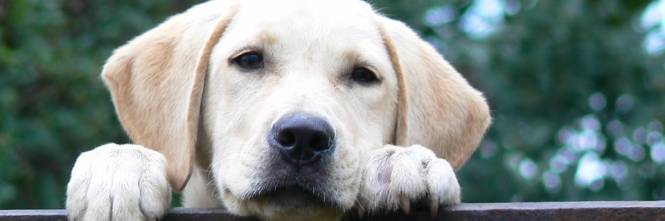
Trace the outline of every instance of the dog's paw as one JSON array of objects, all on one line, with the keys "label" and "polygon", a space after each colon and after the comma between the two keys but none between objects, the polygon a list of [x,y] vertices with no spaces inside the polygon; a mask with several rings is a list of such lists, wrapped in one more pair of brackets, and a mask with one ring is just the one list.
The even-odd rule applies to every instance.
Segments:
[{"label": "dog's paw", "polygon": [[67,189],[67,195],[66,204],[69,220],[77,220],[88,221],[97,220],[101,221],[120,220],[156,220],[164,215],[170,205],[171,197],[171,192],[166,173],[166,161],[163,155],[153,150],[136,145],[128,145],[106,144],[95,149],[81,154],[75,163]]},{"label": "dog's paw", "polygon": [[432,216],[436,216],[440,205],[452,205],[460,203],[460,188],[454,170],[446,160],[437,158],[431,150],[418,145],[411,146],[407,148],[387,145],[371,152],[364,171],[363,182],[361,186],[358,209],[360,213],[383,211],[393,211],[401,208],[407,214],[411,209],[412,203],[424,203],[428,205]]}]

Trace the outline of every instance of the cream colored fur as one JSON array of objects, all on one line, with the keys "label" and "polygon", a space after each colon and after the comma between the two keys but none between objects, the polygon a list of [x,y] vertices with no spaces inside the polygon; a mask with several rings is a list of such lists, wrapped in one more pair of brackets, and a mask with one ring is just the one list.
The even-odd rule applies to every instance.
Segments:
[{"label": "cream colored fur", "polygon": [[[171,18],[116,50],[104,67],[102,75],[110,91],[120,121],[135,145],[108,144],[82,154],[75,164],[67,192],[67,208],[71,220],[153,220],[164,215],[169,204],[171,189],[183,192],[183,205],[187,207],[224,207],[234,214],[256,216],[266,220],[339,220],[346,212],[373,213],[401,209],[409,212],[411,203],[425,199],[435,214],[440,206],[460,203],[460,188],[453,169],[461,167],[475,149],[490,122],[488,107],[481,94],[476,90],[430,46],[405,25],[377,13],[367,4],[358,0],[217,0],[201,4]],[[322,196],[335,205],[312,203],[295,196],[248,198],[271,166],[267,163],[271,157],[265,138],[271,127],[280,117],[293,112],[305,112],[321,116],[331,124],[336,134],[337,144],[328,176],[320,178],[327,184]],[[231,64],[231,58],[247,50],[261,50],[267,63],[259,73],[248,73]],[[381,78],[381,84],[365,86],[350,82],[348,74],[355,65],[365,65]]]}]

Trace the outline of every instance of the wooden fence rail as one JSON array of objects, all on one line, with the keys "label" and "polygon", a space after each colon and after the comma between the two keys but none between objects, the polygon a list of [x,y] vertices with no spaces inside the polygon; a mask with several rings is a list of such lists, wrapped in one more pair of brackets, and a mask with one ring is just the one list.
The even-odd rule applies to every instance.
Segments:
[{"label": "wooden fence rail", "polygon": [[[587,202],[549,202],[527,203],[468,203],[442,209],[438,217],[431,218],[428,212],[415,212],[409,215],[399,214],[394,214],[360,218],[351,218],[347,220],[390,221],[404,220],[425,221],[528,221],[532,220],[545,221],[631,221],[651,220],[665,221],[665,201],[589,201]],[[196,220],[203,221],[255,221],[255,219],[235,217],[220,209],[205,209],[175,208],[170,210],[168,214],[163,220],[168,221],[192,221]],[[0,210],[0,221],[21,221],[25,220],[36,221],[66,221],[66,210]]]}]

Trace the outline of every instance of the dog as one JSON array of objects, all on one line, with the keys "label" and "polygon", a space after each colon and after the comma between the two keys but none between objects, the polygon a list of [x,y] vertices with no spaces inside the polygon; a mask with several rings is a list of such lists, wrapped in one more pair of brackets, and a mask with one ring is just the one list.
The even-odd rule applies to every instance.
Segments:
[{"label": "dog", "polygon": [[475,89],[433,48],[406,25],[378,13],[368,3],[358,0],[213,0],[195,6],[170,18],[115,50],[104,66],[101,76],[110,92],[119,121],[134,144],[106,144],[81,154],[74,165],[67,188],[66,206],[70,220],[156,220],[165,215],[171,203],[171,191],[182,192],[184,206],[198,208],[226,208],[230,213],[241,216],[254,216],[264,220],[340,220],[347,213],[368,214],[402,210],[408,213],[413,204],[424,202],[435,215],[441,206],[459,204],[461,196],[455,170],[460,168],[475,150],[491,121],[488,106],[481,92]]}]

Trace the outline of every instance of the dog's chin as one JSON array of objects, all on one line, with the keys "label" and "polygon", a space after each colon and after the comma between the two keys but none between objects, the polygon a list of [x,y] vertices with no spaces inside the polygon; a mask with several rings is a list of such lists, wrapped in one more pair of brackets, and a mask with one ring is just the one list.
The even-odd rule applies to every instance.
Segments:
[{"label": "dog's chin", "polygon": [[295,185],[290,186],[276,187],[270,187],[266,188],[262,191],[256,192],[247,197],[248,200],[274,205],[286,209],[301,209],[329,207],[334,208],[339,207],[332,197],[328,196],[325,192],[314,189],[310,189]]},{"label": "dog's chin", "polygon": [[264,190],[266,191],[256,192],[247,196],[245,200],[247,204],[256,209],[257,215],[270,220],[311,220],[314,218],[317,220],[337,220],[343,213],[339,206],[332,197],[327,196],[322,192],[312,190],[295,185],[292,186],[278,187]]}]

